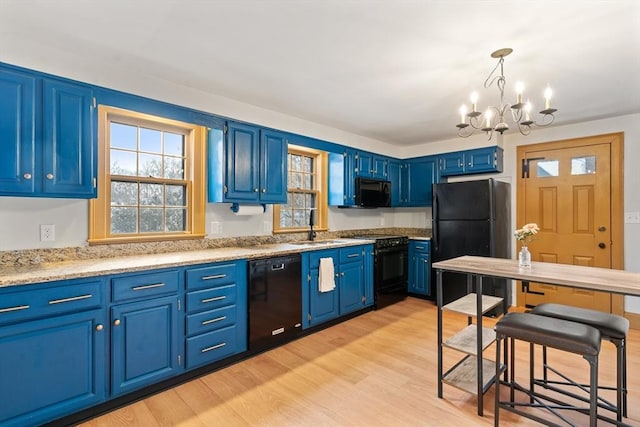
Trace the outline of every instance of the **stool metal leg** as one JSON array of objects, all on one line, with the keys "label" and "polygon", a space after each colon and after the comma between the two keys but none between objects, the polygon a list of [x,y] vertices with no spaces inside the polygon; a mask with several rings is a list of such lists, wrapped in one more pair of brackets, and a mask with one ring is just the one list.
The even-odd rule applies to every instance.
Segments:
[{"label": "stool metal leg", "polygon": [[598,418],[597,419],[598,397],[598,357],[585,355],[584,358],[589,362],[590,366],[590,427],[596,427]]},{"label": "stool metal leg", "polygon": [[[496,335],[496,362],[495,385],[494,413],[494,427],[499,427],[499,413],[500,391],[500,349],[501,343],[503,338],[502,335]],[[506,356],[505,358],[505,363],[507,363]],[[505,347],[508,345],[505,341]]]}]

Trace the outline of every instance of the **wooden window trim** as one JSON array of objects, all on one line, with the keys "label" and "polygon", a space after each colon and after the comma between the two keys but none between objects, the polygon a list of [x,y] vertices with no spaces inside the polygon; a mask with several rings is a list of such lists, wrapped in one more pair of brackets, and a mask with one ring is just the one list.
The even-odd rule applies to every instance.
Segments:
[{"label": "wooden window trim", "polygon": [[[89,237],[88,241],[89,245],[165,241],[169,240],[200,239],[205,238],[205,174],[206,158],[205,153],[207,132],[205,127],[141,113],[100,105],[98,109],[98,177],[97,198],[89,201]],[[187,226],[185,231],[166,233],[145,233],[141,235],[112,236],[110,232],[110,211],[111,189],[109,133],[108,124],[112,121],[139,126],[161,127],[165,130],[186,133],[185,177],[187,190]],[[176,180],[160,179],[154,181],[176,182]]]},{"label": "wooden window trim", "polygon": [[[301,189],[287,189],[287,194],[291,190],[302,193],[317,193],[316,200],[317,205],[316,209],[314,231],[328,231],[328,154],[323,151],[295,145],[289,145],[288,150],[288,154],[293,154],[314,157],[316,173],[314,181],[316,185],[316,189],[312,191]],[[273,234],[297,233],[309,231],[309,227],[293,227],[281,228],[279,219],[280,217],[280,205],[274,205],[273,212]],[[287,166],[287,173],[289,172]]]}]

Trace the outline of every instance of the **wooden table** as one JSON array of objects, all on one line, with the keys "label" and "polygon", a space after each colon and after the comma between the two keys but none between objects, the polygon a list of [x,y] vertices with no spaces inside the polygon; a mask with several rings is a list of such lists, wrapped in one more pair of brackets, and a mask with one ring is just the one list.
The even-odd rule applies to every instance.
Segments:
[{"label": "wooden table", "polygon": [[[477,383],[478,415],[483,416],[483,394],[494,381],[495,371],[490,375],[483,375],[483,366],[482,351],[495,340],[495,334],[491,335],[482,328],[482,316],[495,301],[482,295],[482,277],[492,277],[542,283],[627,295],[640,296],[640,274],[621,270],[539,262],[532,262],[531,268],[519,268],[517,260],[470,256],[464,256],[434,263],[432,267],[436,270],[437,279],[438,329],[438,397],[442,398],[443,380],[455,367],[443,374],[443,366],[442,349],[443,345],[442,328],[442,270],[467,274],[467,288],[470,293],[475,278],[476,292],[470,295],[475,301],[476,333],[472,344],[476,346],[470,354],[474,354],[476,358],[475,370]],[[461,299],[445,306],[449,307],[453,304],[466,302]],[[470,301],[470,297],[464,297],[468,306]],[[470,316],[468,323],[472,324]]]}]

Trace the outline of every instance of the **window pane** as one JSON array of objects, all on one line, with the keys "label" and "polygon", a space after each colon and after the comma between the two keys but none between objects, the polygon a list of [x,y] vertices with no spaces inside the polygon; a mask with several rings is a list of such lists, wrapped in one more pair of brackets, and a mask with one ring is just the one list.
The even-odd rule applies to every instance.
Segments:
[{"label": "window pane", "polygon": [[283,207],[281,207],[280,214],[280,227],[283,228],[288,227],[292,227],[292,212],[290,209],[286,209]]},{"label": "window pane", "polygon": [[571,175],[596,174],[596,156],[587,156],[585,157],[575,157],[571,159]]},{"label": "window pane", "polygon": [[158,155],[140,154],[139,157],[139,169],[138,176],[153,177],[162,177],[162,156]]},{"label": "window pane", "polygon": [[140,205],[157,206],[162,206],[164,199],[163,188],[164,186],[160,184],[146,184],[140,183]]},{"label": "window pane", "polygon": [[114,234],[135,233],[137,230],[137,209],[129,207],[113,207],[111,210],[111,233]]},{"label": "window pane", "polygon": [[162,132],[157,130],[152,129],[140,128],[140,151],[143,151],[157,153],[162,153],[162,147],[161,143],[162,139]]},{"label": "window pane", "polygon": [[313,172],[312,166],[313,164],[313,159],[309,157],[304,157],[303,164],[303,171],[309,173]]},{"label": "window pane", "polygon": [[304,184],[303,188],[305,189],[312,190],[313,188],[313,176],[309,174],[306,174],[304,177]]},{"label": "window pane", "polygon": [[169,155],[180,156],[184,156],[184,135],[166,132],[164,134],[164,154]]},{"label": "window pane", "polygon": [[146,208],[140,208],[140,232],[160,232],[164,231],[163,222],[163,208]]},{"label": "window pane", "polygon": [[292,205],[294,209],[300,209],[305,207],[305,194],[295,193],[291,193],[292,201],[293,201]]},{"label": "window pane", "polygon": [[137,153],[111,149],[110,154],[110,173],[115,175],[132,176],[136,176],[136,169],[137,171],[136,162],[136,154]]},{"label": "window pane", "polygon": [[297,209],[293,211],[293,226],[296,227],[303,227],[306,225],[305,222],[305,212],[306,211]]},{"label": "window pane", "polygon": [[166,231],[184,231],[186,228],[185,223],[186,213],[186,209],[182,208],[166,208]]},{"label": "window pane", "polygon": [[165,202],[167,206],[186,206],[186,186],[179,186],[167,185],[166,188],[166,202]]},{"label": "window pane", "polygon": [[292,158],[291,166],[291,170],[296,171],[301,171],[302,169],[302,160],[301,156],[297,155],[292,155],[291,160]]},{"label": "window pane", "polygon": [[110,147],[137,150],[137,127],[113,122],[110,122]]},{"label": "window pane", "polygon": [[164,168],[164,177],[170,179],[184,179],[184,158],[165,157]]},{"label": "window pane", "polygon": [[122,182],[112,181],[111,186],[111,205],[122,205],[137,206],[138,202],[138,184],[136,183]]},{"label": "window pane", "polygon": [[555,177],[559,176],[559,160],[550,160],[548,161],[538,161],[537,166],[537,177]]}]

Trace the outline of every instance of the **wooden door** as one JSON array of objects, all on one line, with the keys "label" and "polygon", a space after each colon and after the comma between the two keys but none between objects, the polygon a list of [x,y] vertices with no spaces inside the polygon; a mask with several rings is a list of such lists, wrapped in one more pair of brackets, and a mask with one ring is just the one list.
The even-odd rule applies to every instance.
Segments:
[{"label": "wooden door", "polygon": [[[551,143],[520,147],[518,151],[522,171],[518,185],[518,226],[533,222],[539,225],[540,231],[536,238],[529,246],[534,261],[538,261],[609,268],[622,268],[613,264],[614,254],[612,248],[616,229],[621,227],[621,220],[611,217],[618,200],[613,200],[612,183],[617,183],[616,177],[612,177],[612,165],[621,160],[612,150],[611,142],[605,138],[600,140],[595,137],[571,141],[564,144]],[[531,283],[527,289],[519,285],[518,305],[530,307],[546,302],[552,302],[612,312],[612,294],[535,283]]]}]

